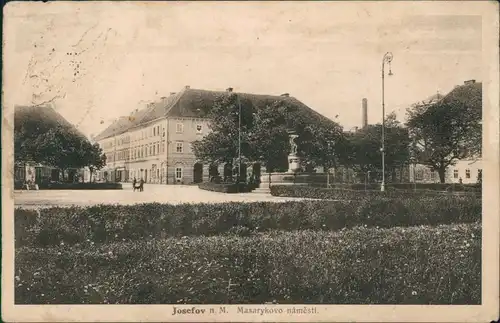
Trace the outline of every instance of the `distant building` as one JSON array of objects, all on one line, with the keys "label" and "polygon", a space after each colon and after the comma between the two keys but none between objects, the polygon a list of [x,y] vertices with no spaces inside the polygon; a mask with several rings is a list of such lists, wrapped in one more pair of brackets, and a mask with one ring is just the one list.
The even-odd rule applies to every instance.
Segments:
[{"label": "distant building", "polygon": [[[16,106],[14,112],[14,133],[21,131],[22,127],[28,126],[32,127],[36,127],[41,131],[45,131],[51,128],[61,126],[66,128],[80,136],[85,137],[76,127],[69,122],[57,112],[52,104],[40,106]],[[36,163],[31,160],[14,160],[14,176],[15,186],[18,187],[24,183],[40,184],[44,180],[59,181],[62,176],[60,169]],[[68,175],[73,175],[79,172],[81,176],[89,175],[82,170],[68,169]]]},{"label": "distant building", "polygon": [[[481,156],[475,156],[457,161],[455,165],[447,167],[445,178],[445,183],[460,183],[460,181],[465,184],[477,183],[479,178],[482,178],[482,163]],[[476,108],[480,109],[483,107],[478,105],[480,101],[482,93],[482,83],[473,80],[465,81],[463,85],[456,86],[454,89],[444,96],[439,94],[435,95],[428,99],[416,104],[425,105],[432,105],[450,96],[472,105],[476,105]],[[428,166],[418,164],[409,166],[410,181],[420,183],[440,183],[439,174],[430,170]]]},{"label": "distant building", "polygon": [[[99,179],[113,181],[129,181],[143,179],[148,183],[171,184],[182,183],[186,184],[207,181],[209,177],[209,165],[204,164],[196,159],[191,147],[191,143],[204,137],[209,131],[210,120],[203,115],[203,111],[211,108],[218,97],[232,91],[231,87],[225,91],[211,91],[191,88],[187,86],[181,91],[162,98],[157,102],[151,103],[142,109],[137,109],[128,116],[123,116],[114,122],[94,139],[102,147],[107,159],[107,166],[99,172]],[[319,114],[288,94],[278,95],[262,95],[246,93],[238,93],[241,100],[257,108],[266,106],[278,101],[283,101],[317,115]],[[223,173],[223,165],[218,165],[219,173]]]}]

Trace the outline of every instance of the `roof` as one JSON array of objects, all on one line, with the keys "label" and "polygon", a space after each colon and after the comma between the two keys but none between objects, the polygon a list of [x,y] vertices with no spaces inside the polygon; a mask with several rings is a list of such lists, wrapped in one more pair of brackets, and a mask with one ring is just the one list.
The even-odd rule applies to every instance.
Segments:
[{"label": "roof", "polygon": [[46,131],[51,128],[61,126],[83,138],[87,137],[74,126],[74,125],[69,122],[50,105],[44,105],[42,106],[15,106],[14,113],[14,129],[20,128],[23,123],[32,122],[41,132]]},{"label": "roof", "polygon": [[[156,102],[149,104],[146,108],[139,110],[135,110],[137,115],[118,119],[96,137],[96,140],[100,140],[124,133],[133,128],[138,127],[147,123],[164,117],[177,118],[206,118],[204,112],[210,109],[220,95],[229,95],[231,92],[223,91],[214,91],[198,89],[192,89],[186,87],[181,92],[175,93]],[[286,102],[293,106],[298,108],[312,116],[320,119],[324,121],[334,122],[315,111],[300,101],[293,97],[288,96],[268,95],[232,92],[240,97],[242,104],[249,104],[258,109],[272,104],[278,101]]]}]

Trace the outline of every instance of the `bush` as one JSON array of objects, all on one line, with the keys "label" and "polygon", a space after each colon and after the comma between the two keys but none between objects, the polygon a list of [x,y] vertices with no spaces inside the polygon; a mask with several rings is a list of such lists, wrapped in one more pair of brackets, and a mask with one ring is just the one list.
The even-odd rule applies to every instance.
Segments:
[{"label": "bush", "polygon": [[251,192],[255,187],[252,185],[245,183],[225,183],[207,182],[203,182],[198,185],[199,188],[205,190],[217,192],[228,193],[244,193]]},{"label": "bush", "polygon": [[[16,244],[20,245],[43,246],[56,245],[62,242],[66,244],[83,243],[88,240],[98,243],[159,237],[213,235],[229,232],[259,232],[277,229],[288,231],[306,229],[335,231],[346,227],[362,225],[386,227],[431,224],[470,223],[481,219],[481,201],[472,197],[448,197],[439,199],[424,197],[417,199],[403,199],[398,201],[379,197],[355,201],[292,201],[285,203],[264,202],[254,203],[188,204],[175,205],[159,204],[125,205],[102,205],[89,207],[55,208],[42,209],[31,213],[22,209],[15,209],[15,224]],[[233,227],[244,227],[248,229],[237,229]]]},{"label": "bush", "polygon": [[115,189],[122,190],[122,183],[115,183],[111,182],[107,183],[71,183],[55,182],[51,182],[46,184],[46,186],[42,187],[43,189],[66,190],[110,190]]},{"label": "bush", "polygon": [[272,196],[297,197],[303,198],[326,199],[335,200],[340,199],[359,200],[367,198],[379,197],[394,198],[409,198],[417,196],[423,197],[426,196],[432,196],[436,198],[441,198],[447,196],[472,196],[480,198],[481,194],[480,193],[459,191],[455,192],[443,192],[432,190],[419,190],[415,191],[411,190],[389,189],[383,192],[377,190],[326,188],[317,187],[306,185],[274,185],[270,188]]},{"label": "bush", "polygon": [[271,301],[282,304],[481,304],[481,224],[460,224],[445,226],[380,229],[359,227],[335,232],[302,231],[290,232],[272,232],[244,237],[234,235],[226,236],[158,239],[113,243],[96,246],[89,242],[80,245],[45,248],[22,247],[16,250],[15,304],[82,304],[89,303],[152,304],[201,303],[208,304],[241,303],[261,304]]},{"label": "bush", "polygon": [[[410,191],[430,191],[453,192],[470,192],[481,193],[482,189],[481,184],[469,184],[447,183],[386,183],[386,191],[399,191],[403,190]],[[340,189],[360,191],[369,190],[380,190],[381,183],[359,183],[347,184],[335,183],[329,185],[329,188],[336,189]],[[326,188],[326,182],[313,181],[308,183],[308,186],[323,188]]]}]

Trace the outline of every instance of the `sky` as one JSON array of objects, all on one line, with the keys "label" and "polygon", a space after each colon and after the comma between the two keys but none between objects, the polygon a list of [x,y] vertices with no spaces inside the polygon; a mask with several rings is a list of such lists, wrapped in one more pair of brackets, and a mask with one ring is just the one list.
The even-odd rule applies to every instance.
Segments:
[{"label": "sky", "polygon": [[384,53],[393,52],[392,75],[385,78],[386,114],[394,110],[402,121],[407,107],[438,92],[444,94],[470,78],[481,82],[482,68],[482,23],[479,9],[458,2],[444,3],[369,3],[351,2],[222,2],[118,3],[94,2],[10,4],[4,10],[4,55],[5,105],[34,105],[52,102],[59,113],[88,135],[95,135],[117,118],[188,85],[192,88],[222,91],[231,86],[235,91],[277,95],[288,93],[327,117],[334,119],[347,129],[361,125],[361,104],[363,97],[368,99],[368,123],[378,123],[382,119],[381,68]]}]

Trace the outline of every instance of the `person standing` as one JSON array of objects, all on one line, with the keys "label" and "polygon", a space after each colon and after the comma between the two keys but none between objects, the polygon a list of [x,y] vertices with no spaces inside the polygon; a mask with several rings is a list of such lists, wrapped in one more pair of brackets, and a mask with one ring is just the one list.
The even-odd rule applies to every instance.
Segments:
[{"label": "person standing", "polygon": [[140,191],[142,192],[144,189],[144,181],[142,177],[140,180]]},{"label": "person standing", "polygon": [[133,179],[133,191],[137,190],[136,189],[136,187],[137,181],[135,177]]}]

